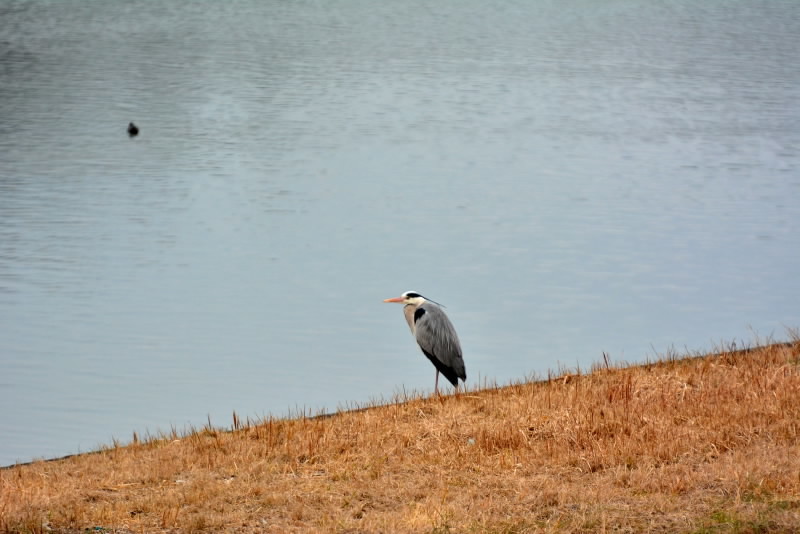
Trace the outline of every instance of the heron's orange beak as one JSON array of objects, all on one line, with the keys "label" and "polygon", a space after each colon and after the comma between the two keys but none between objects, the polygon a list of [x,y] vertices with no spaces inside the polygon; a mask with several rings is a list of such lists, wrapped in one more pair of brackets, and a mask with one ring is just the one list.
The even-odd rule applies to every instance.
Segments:
[{"label": "heron's orange beak", "polygon": [[384,300],[383,302],[391,302],[400,303],[404,302],[404,298],[402,297],[395,297],[393,298],[389,298]]}]

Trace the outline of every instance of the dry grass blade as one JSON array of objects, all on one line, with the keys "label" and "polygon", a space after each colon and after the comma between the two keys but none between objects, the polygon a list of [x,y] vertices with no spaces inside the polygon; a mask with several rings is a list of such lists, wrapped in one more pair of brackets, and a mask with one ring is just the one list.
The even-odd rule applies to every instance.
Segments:
[{"label": "dry grass blade", "polygon": [[330,416],[242,422],[235,413],[231,432],[208,427],[187,433],[135,439],[131,444],[51,462],[38,462],[0,470],[0,529],[12,532],[191,532],[224,530],[231,532],[601,532],[794,532],[800,523],[800,340],[745,350],[723,349],[718,354],[678,358],[674,353],[640,367],[615,366],[608,357],[589,374],[564,374],[547,380],[479,390],[440,399],[409,396],[404,402],[349,411]]}]

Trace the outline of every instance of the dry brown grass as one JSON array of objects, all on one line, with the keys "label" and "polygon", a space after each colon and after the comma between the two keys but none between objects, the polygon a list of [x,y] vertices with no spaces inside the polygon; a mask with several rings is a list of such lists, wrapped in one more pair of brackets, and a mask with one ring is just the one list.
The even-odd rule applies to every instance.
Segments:
[{"label": "dry brown grass", "polygon": [[331,417],[264,421],[227,432],[208,428],[183,436],[165,436],[51,462],[39,462],[0,470],[0,529],[13,532],[368,532],[555,532],[564,533],[593,532],[794,532],[800,529],[800,341],[744,351],[722,350],[718,355],[678,358],[669,355],[654,363],[633,367],[598,364],[590,374],[566,374],[556,378],[440,398],[411,398],[402,403],[337,414]]}]

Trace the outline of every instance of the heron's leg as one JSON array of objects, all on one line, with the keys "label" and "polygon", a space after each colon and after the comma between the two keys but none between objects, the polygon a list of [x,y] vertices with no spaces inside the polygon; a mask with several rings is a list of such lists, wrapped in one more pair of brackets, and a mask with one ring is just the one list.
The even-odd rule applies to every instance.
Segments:
[{"label": "heron's leg", "polygon": [[440,370],[436,369],[435,386],[435,392],[438,396],[439,395],[438,388],[438,383],[439,371]]}]

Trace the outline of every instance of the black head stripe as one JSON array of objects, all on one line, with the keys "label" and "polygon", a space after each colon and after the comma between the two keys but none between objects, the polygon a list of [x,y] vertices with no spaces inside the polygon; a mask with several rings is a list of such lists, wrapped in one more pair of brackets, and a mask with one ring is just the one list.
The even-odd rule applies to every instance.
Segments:
[{"label": "black head stripe", "polygon": [[417,321],[426,313],[425,309],[421,308],[417,308],[414,313],[414,323],[416,324]]},{"label": "black head stripe", "polygon": [[408,292],[404,295],[408,298],[416,298],[421,297],[421,295],[415,292]]}]

